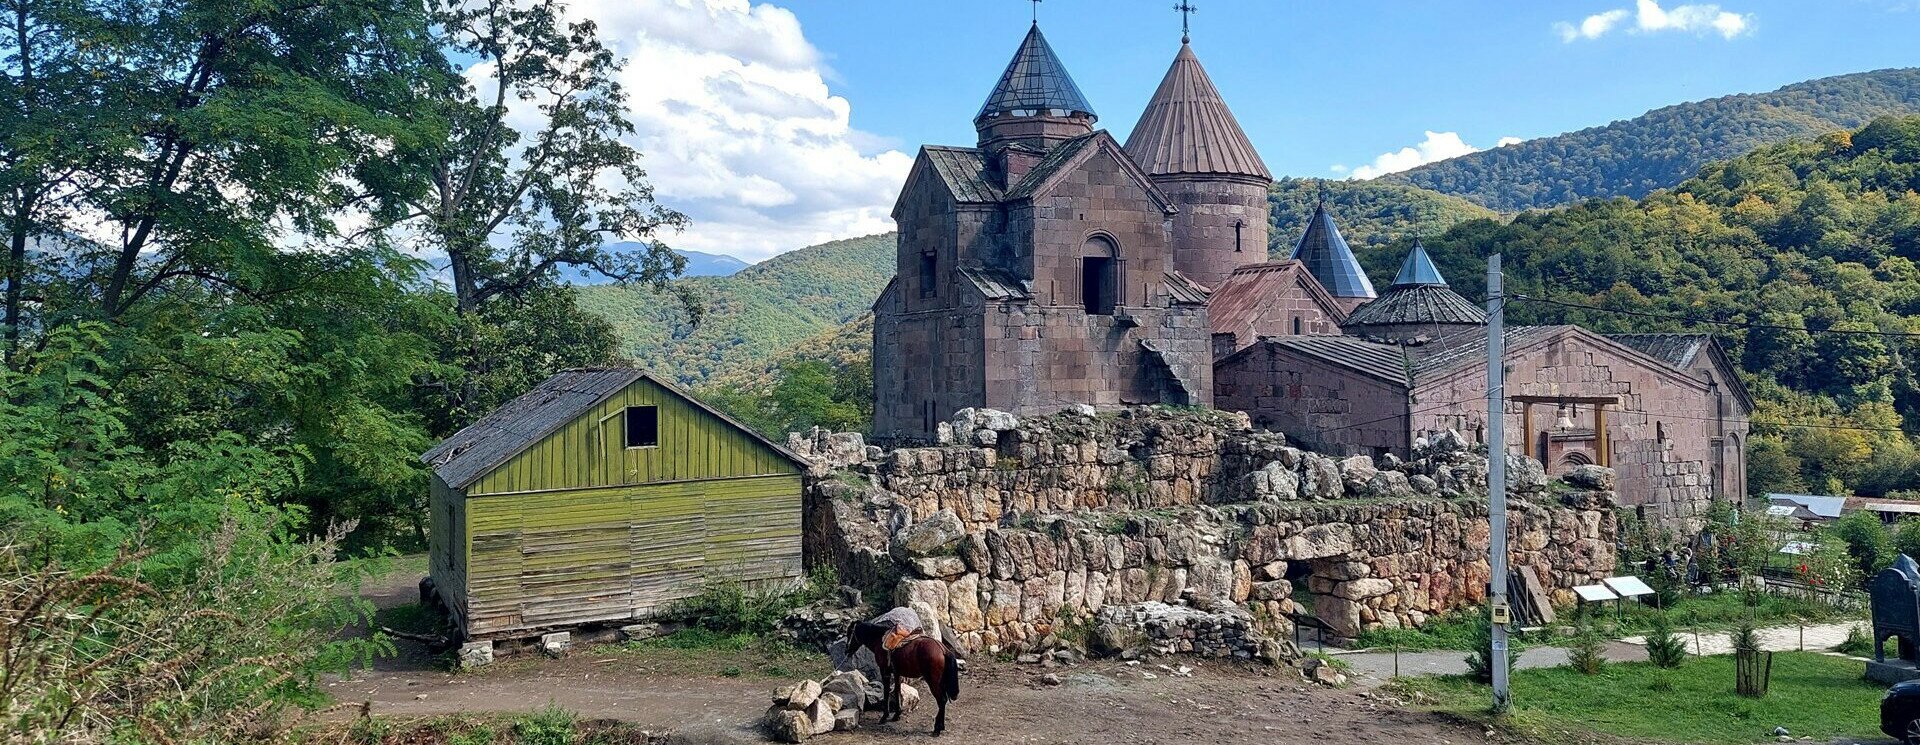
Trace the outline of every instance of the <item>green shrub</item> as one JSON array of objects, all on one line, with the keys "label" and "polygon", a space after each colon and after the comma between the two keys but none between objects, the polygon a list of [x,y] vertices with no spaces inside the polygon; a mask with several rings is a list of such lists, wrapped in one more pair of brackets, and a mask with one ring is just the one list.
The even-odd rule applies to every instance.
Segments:
[{"label": "green shrub", "polygon": [[546,707],[527,715],[515,719],[512,726],[514,741],[517,745],[572,745],[575,738],[575,714],[549,702]]},{"label": "green shrub", "polygon": [[811,585],[796,587],[790,585],[752,588],[732,579],[720,579],[708,583],[700,593],[678,604],[668,614],[693,626],[723,635],[749,634],[762,635],[773,632],[790,611],[814,599]]},{"label": "green shrub", "polygon": [[[1493,660],[1491,650],[1493,629],[1490,617],[1483,612],[1476,615],[1472,630],[1472,645],[1465,659],[1470,677],[1483,683],[1491,682]],[[1512,669],[1517,661],[1519,652],[1519,643],[1509,635],[1507,655],[1508,668]]]},{"label": "green shrub", "polygon": [[1605,666],[1607,661],[1604,655],[1605,647],[1605,640],[1593,627],[1590,621],[1583,619],[1579,625],[1579,629],[1569,649],[1569,663],[1576,670],[1584,674],[1592,675],[1600,672]]},{"label": "green shrub", "polygon": [[1873,641],[1871,637],[1862,626],[1856,624],[1850,628],[1845,640],[1833,648],[1834,651],[1855,656],[1865,656],[1871,654],[1873,650]]},{"label": "green shrub", "polygon": [[1663,613],[1654,618],[1652,628],[1646,635],[1646,646],[1650,661],[1658,667],[1668,669],[1677,668],[1684,662],[1686,655],[1685,641],[1674,634],[1666,617]]}]

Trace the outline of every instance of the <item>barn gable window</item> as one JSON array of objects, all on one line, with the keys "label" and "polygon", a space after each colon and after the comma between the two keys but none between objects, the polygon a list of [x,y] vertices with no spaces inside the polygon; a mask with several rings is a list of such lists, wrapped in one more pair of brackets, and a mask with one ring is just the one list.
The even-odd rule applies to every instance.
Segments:
[{"label": "barn gable window", "polygon": [[625,409],[624,421],[625,425],[625,447],[630,448],[655,447],[659,444],[659,426],[657,406],[632,406]]}]

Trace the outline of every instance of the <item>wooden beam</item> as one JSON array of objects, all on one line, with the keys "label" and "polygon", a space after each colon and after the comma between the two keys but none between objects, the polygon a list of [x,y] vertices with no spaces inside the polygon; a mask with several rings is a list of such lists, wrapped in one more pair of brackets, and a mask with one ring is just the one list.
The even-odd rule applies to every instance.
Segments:
[{"label": "wooden beam", "polygon": [[1611,450],[1607,423],[1606,410],[1604,406],[1595,406],[1594,413],[1596,444],[1596,453],[1598,464],[1604,467],[1611,467]]},{"label": "wooden beam", "polygon": [[1565,396],[1515,395],[1508,396],[1508,400],[1526,403],[1579,404],[1604,405],[1618,404],[1620,400],[1618,396]]},{"label": "wooden beam", "polygon": [[1522,400],[1517,397],[1513,400],[1521,400],[1522,406],[1523,451],[1527,457],[1536,457],[1534,440],[1535,434],[1532,424],[1531,409],[1533,402]]}]

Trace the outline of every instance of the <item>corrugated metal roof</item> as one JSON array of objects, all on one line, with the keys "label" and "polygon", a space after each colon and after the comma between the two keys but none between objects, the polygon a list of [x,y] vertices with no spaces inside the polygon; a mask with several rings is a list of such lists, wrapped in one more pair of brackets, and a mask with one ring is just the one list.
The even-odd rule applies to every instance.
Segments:
[{"label": "corrugated metal roof", "polygon": [[940,146],[924,146],[923,151],[939,177],[945,182],[957,201],[964,203],[991,203],[1001,201],[1001,190],[986,177],[987,163],[985,152],[975,148]]},{"label": "corrugated metal roof", "polygon": [[1270,180],[1270,173],[1188,44],[1183,43],[1173,62],[1130,135],[1124,149],[1150,174],[1216,174],[1250,176]]},{"label": "corrugated metal roof", "polygon": [[1438,325],[1484,325],[1488,321],[1485,312],[1444,285],[1419,284],[1405,285],[1396,284],[1375,300],[1369,301],[1356,308],[1342,325],[1346,327],[1362,327],[1376,325],[1431,324]]},{"label": "corrugated metal roof", "polygon": [[1339,231],[1324,203],[1319,203],[1290,258],[1301,261],[1327,291],[1335,297],[1352,298],[1356,297],[1375,298],[1376,293],[1369,279]]},{"label": "corrugated metal roof", "polygon": [[1703,334],[1609,334],[1605,336],[1680,369],[1687,369],[1697,355],[1712,338]]},{"label": "corrugated metal roof", "polygon": [[1177,271],[1165,273],[1165,284],[1174,303],[1183,304],[1207,305],[1209,301],[1209,290]]},{"label": "corrugated metal roof", "polygon": [[1030,293],[1021,279],[1013,274],[1002,270],[978,267],[961,267],[959,271],[967,279],[989,300],[1026,300],[1030,298]]},{"label": "corrugated metal roof", "polygon": [[1283,260],[1239,267],[1212,292],[1209,308],[1209,324],[1215,332],[1236,332],[1251,327],[1266,309],[1266,305],[1288,296],[1289,286],[1298,283],[1304,286],[1308,294],[1324,305],[1324,310],[1334,319],[1339,319],[1339,309],[1297,261]]},{"label": "corrugated metal roof", "polygon": [[1369,341],[1358,337],[1329,335],[1294,335],[1263,338],[1265,343],[1402,385],[1408,385],[1409,362],[1406,349],[1399,345]]},{"label": "corrugated metal roof", "polygon": [[527,393],[506,402],[485,417],[455,433],[419,457],[450,487],[461,490],[633,383],[644,378],[745,433],[804,468],[808,462],[673,385],[636,368],[583,368],[560,371]]},{"label": "corrugated metal roof", "polygon": [[1025,115],[1053,110],[1084,113],[1092,117],[1094,112],[1035,23],[1031,28],[976,117],[976,121],[999,115]]},{"label": "corrugated metal roof", "polygon": [[1787,504],[1800,506],[1822,518],[1839,518],[1845,506],[1846,499],[1842,497],[1777,493],[1770,493],[1766,495],[1770,504]]}]

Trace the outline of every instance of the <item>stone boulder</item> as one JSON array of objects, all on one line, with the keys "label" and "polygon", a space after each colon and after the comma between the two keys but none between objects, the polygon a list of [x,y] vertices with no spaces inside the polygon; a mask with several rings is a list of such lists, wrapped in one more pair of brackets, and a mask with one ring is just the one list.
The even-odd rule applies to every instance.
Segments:
[{"label": "stone boulder", "polygon": [[965,524],[950,510],[941,510],[930,517],[909,526],[895,534],[893,546],[896,551],[906,557],[923,557],[946,553],[957,545],[966,535]]},{"label": "stone boulder", "polygon": [[1567,484],[1580,489],[1600,491],[1613,491],[1616,483],[1615,470],[1597,465],[1585,464],[1575,467],[1560,477]]},{"label": "stone boulder", "polygon": [[1321,500],[1340,499],[1343,495],[1344,487],[1339,465],[1331,459],[1317,454],[1307,453],[1303,456],[1301,493],[1303,497]]},{"label": "stone boulder", "polygon": [[801,743],[813,734],[813,727],[805,712],[776,706],[769,709],[766,715],[765,724],[768,736],[776,742],[791,743]]},{"label": "stone boulder", "polygon": [[783,708],[794,710],[802,710],[807,708],[815,702],[823,691],[820,683],[812,680],[806,680],[776,689],[772,694],[771,698],[774,705]]},{"label": "stone boulder", "polygon": [[1345,493],[1356,496],[1365,496],[1369,484],[1378,472],[1371,458],[1367,456],[1353,456],[1339,462],[1339,466]]},{"label": "stone boulder", "polygon": [[1282,558],[1291,561],[1318,559],[1344,555],[1356,550],[1352,527],[1344,523],[1332,523],[1311,526],[1288,538],[1281,544]]},{"label": "stone boulder", "polygon": [[1292,501],[1300,497],[1300,477],[1280,461],[1276,460],[1248,475],[1252,488],[1252,496],[1257,501]]}]

